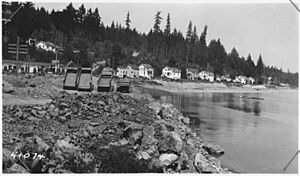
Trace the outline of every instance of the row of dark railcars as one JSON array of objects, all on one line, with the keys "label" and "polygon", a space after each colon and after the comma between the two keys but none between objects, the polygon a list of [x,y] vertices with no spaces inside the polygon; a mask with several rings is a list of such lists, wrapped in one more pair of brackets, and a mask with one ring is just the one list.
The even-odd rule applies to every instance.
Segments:
[{"label": "row of dark railcars", "polygon": [[95,91],[93,90],[100,92],[117,92],[115,91],[128,93],[132,91],[131,81],[129,79],[125,78],[120,79],[114,76],[114,72],[113,69],[109,68],[104,68],[101,73],[97,81],[96,87],[94,87],[92,76],[92,69],[90,68],[81,68],[69,67],[66,72],[65,77],[63,84],[63,89],[68,90],[86,91],[88,92]]}]

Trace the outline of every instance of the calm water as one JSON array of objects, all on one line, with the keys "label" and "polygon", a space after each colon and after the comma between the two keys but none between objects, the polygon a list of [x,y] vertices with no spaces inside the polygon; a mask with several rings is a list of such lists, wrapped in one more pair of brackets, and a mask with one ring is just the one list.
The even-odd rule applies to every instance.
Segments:
[{"label": "calm water", "polygon": [[298,149],[298,92],[278,92],[276,93],[198,93],[178,95],[152,95],[157,99],[163,102],[171,103],[181,110],[180,111],[191,118],[192,126],[197,132],[205,143],[213,143],[222,146],[225,150],[225,155],[220,158],[223,165],[236,171],[244,173],[297,173],[298,169],[297,156],[285,172],[282,171],[285,166]]}]

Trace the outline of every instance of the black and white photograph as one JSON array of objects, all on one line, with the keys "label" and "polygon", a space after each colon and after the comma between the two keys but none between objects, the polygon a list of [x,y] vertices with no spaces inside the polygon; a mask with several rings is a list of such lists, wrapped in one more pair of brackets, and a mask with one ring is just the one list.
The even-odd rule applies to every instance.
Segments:
[{"label": "black and white photograph", "polygon": [[170,174],[299,174],[299,123],[298,116],[299,22],[300,6],[297,0],[230,1],[225,0],[201,1],[190,0],[184,1],[154,0],[136,1],[132,0],[68,1],[40,1],[2,1],[2,118],[1,122],[2,132],[2,174],[96,174],[100,173],[139,174],[145,173]]}]

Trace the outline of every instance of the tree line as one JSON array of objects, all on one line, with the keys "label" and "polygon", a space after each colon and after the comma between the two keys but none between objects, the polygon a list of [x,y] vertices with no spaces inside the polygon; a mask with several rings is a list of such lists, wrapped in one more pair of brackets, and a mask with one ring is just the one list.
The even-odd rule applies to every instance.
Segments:
[{"label": "tree line", "polygon": [[[80,66],[90,66],[94,61],[101,60],[106,60],[107,65],[115,69],[119,65],[149,63],[154,67],[156,76],[160,75],[163,67],[166,66],[179,67],[182,71],[182,76],[186,78],[185,71],[186,68],[192,68],[211,71],[218,75],[228,74],[233,78],[238,75],[251,76],[258,80],[258,83],[262,83],[267,77],[271,77],[275,80],[297,86],[298,84],[298,73],[287,73],[275,67],[266,66],[263,62],[261,54],[255,64],[250,54],[246,58],[239,55],[237,50],[234,47],[228,54],[219,39],[213,39],[209,42],[206,41],[206,36],[209,29],[207,25],[204,26],[199,36],[197,27],[190,20],[185,34],[171,26],[171,14],[166,15],[166,26],[161,26],[163,18],[159,10],[154,16],[153,21],[153,28],[147,33],[142,33],[131,27],[130,11],[124,15],[124,26],[120,23],[112,21],[110,25],[104,25],[98,8],[92,9],[85,8],[83,4],[76,10],[71,3],[64,9],[60,11],[54,11],[48,12],[43,7],[39,8],[35,8],[33,3],[27,1],[19,12],[14,16],[12,21],[4,25],[2,33],[5,39],[2,41],[3,53],[3,58],[8,58],[13,59],[13,55],[7,53],[7,47],[8,43],[14,43],[18,35],[24,41],[33,38],[39,41],[49,41],[62,47],[63,51],[58,56],[60,62],[65,63],[71,60],[78,62]],[[49,62],[55,58],[54,53],[50,53],[39,51],[32,47],[30,51],[31,60]],[[15,2],[9,2],[7,6],[2,4],[2,10],[9,10],[13,12],[22,4]],[[24,55],[22,59],[26,59]]]}]

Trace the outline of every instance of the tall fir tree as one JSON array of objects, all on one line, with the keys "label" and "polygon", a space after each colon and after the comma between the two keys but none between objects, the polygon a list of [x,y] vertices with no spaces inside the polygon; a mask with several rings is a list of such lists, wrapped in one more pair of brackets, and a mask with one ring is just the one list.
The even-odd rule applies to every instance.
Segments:
[{"label": "tall fir tree", "polygon": [[131,21],[130,18],[130,14],[128,11],[126,18],[125,25],[126,23],[126,29],[130,29],[130,25]]},{"label": "tall fir tree", "polygon": [[261,83],[259,84],[263,83],[263,79],[262,78],[264,70],[264,65],[261,54],[260,53],[257,63],[256,68],[256,72],[258,83]]},{"label": "tall fir tree", "polygon": [[168,12],[167,18],[166,25],[165,29],[164,34],[168,36],[169,34],[170,36],[171,30],[170,18],[170,14]]},{"label": "tall fir tree", "polygon": [[193,28],[192,23],[192,21],[189,21],[189,22],[186,35],[186,39],[189,43],[191,40],[193,35],[192,26]]},{"label": "tall fir tree", "polygon": [[156,14],[154,20],[155,18],[155,22],[153,27],[154,31],[152,32],[156,33],[160,33],[161,31],[160,26],[162,18],[160,15],[161,13],[159,10]]}]

